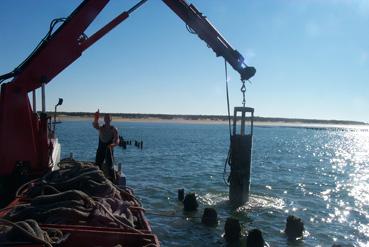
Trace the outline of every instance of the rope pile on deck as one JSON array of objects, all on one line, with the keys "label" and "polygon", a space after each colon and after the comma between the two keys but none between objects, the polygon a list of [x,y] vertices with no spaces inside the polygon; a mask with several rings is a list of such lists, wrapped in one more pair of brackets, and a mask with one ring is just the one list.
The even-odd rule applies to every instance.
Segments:
[{"label": "rope pile on deck", "polygon": [[42,244],[45,246],[50,247],[56,244],[57,245],[64,241],[68,236],[68,234],[64,235],[60,230],[54,229],[47,229],[46,231],[42,230],[36,221],[30,219],[13,223],[13,222],[0,218],[0,241],[1,245],[8,246],[14,245],[17,243],[29,243]]},{"label": "rope pile on deck", "polygon": [[62,224],[115,227],[127,230],[132,232],[141,233],[139,230],[135,229],[135,223],[139,220],[131,213],[130,206],[138,206],[139,202],[127,191],[116,186],[104,176],[103,172],[93,163],[85,162],[78,162],[71,159],[60,161],[59,165],[60,169],[50,172],[39,179],[33,181],[23,186],[18,190],[17,195],[25,199],[25,203],[14,208],[6,215],[6,219],[12,221],[21,221],[27,219],[32,219],[36,221],[40,224]]}]

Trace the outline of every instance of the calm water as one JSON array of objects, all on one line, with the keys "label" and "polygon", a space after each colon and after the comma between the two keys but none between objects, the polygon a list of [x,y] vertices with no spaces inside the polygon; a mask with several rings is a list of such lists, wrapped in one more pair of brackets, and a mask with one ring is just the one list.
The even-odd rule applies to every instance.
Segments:
[{"label": "calm water", "polygon": [[[251,198],[249,203],[235,212],[227,204],[228,190],[223,181],[223,166],[229,143],[228,125],[210,125],[159,123],[114,123],[126,139],[144,140],[144,149],[140,150],[132,145],[125,150],[118,148],[115,151],[116,160],[123,163],[128,185],[134,189],[148,211],[146,215],[163,246],[222,246],[221,236],[226,218],[233,215],[241,221],[244,231],[254,228],[262,229],[265,238],[271,246],[330,246],[334,243],[369,246],[369,132],[350,131],[316,130],[300,128],[273,127],[267,128],[256,127],[254,134]],[[62,157],[67,157],[71,151],[76,159],[94,160],[97,143],[97,134],[89,122],[65,122],[57,126],[62,147]],[[305,224],[306,233],[302,241],[288,242],[282,232],[286,218],[290,213],[302,218]],[[199,198],[200,208],[196,214],[184,216],[181,206],[177,201],[177,192],[178,188],[185,188],[185,192],[196,192]],[[204,207],[216,207],[220,218],[220,225],[214,229],[202,226],[200,218]]]}]

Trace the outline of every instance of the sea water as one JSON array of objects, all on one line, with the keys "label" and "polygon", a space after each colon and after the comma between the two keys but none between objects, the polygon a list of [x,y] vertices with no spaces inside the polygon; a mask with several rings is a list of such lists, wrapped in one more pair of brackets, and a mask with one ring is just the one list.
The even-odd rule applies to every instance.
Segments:
[{"label": "sea water", "polygon": [[[133,188],[145,207],[147,217],[162,246],[223,246],[222,235],[226,218],[231,216],[239,219],[243,232],[256,228],[261,230],[266,241],[272,246],[330,246],[334,243],[352,246],[369,246],[369,132],[348,130],[293,128],[289,127],[255,127],[254,132],[252,158],[251,191],[250,202],[234,211],[228,204],[228,188],[224,181],[228,176],[229,168],[224,175],[224,165],[229,145],[229,134],[228,125],[216,124],[141,123],[118,123],[113,123],[125,139],[133,141],[127,149],[115,148],[114,154],[117,163],[121,163],[127,179],[127,185]],[[94,161],[98,138],[96,132],[89,121],[69,121],[56,126],[62,149],[62,157],[68,157],[71,152],[76,159]],[[288,242],[283,232],[287,216],[291,214],[300,217],[305,224],[305,234],[302,240]],[[181,203],[177,202],[177,191],[182,187],[187,192],[196,192],[200,206],[196,213],[188,214],[183,212]],[[201,215],[205,207],[213,207],[218,211],[219,223],[218,227],[207,227],[201,224]],[[143,141],[143,150],[134,147],[134,140]]]}]

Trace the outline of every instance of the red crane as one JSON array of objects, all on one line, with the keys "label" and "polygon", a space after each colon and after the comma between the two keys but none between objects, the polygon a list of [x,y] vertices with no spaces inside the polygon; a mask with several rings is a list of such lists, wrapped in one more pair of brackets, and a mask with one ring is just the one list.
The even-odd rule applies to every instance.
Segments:
[{"label": "red crane", "polygon": [[[27,59],[13,71],[0,77],[1,88],[0,101],[0,181],[12,181],[13,183],[21,178],[26,179],[43,174],[51,168],[50,157],[53,150],[53,135],[48,128],[48,116],[44,112],[39,115],[32,108],[29,100],[28,93],[47,84],[56,76],[81,56],[84,51],[123,21],[135,10],[148,0],[141,0],[129,10],[123,12],[91,36],[87,37],[84,32],[91,23],[107,4],[110,0],[85,0],[78,6],[68,18],[56,19],[52,21],[49,32]],[[255,74],[255,68],[247,66],[242,55],[230,45],[205,17],[191,4],[184,0],[162,0],[165,4],[181,18],[191,30],[199,36],[218,56],[222,56],[240,75],[242,80],[247,80]],[[59,22],[64,22],[55,32],[53,27]]]}]

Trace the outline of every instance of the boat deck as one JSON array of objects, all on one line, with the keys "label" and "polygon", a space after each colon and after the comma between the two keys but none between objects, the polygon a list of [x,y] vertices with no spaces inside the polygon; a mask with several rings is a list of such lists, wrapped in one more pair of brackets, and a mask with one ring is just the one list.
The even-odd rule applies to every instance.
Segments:
[{"label": "boat deck", "polygon": [[[112,219],[121,219],[121,221],[117,220],[118,223],[123,221],[116,212],[119,210],[119,212],[127,210],[134,220],[133,227],[124,224],[124,223],[116,225],[106,221],[106,218],[95,220],[93,217],[99,218],[99,215],[89,215],[88,221],[77,221],[69,224],[73,219],[66,219],[65,223],[50,223],[41,219],[36,215],[26,214],[26,217],[14,217],[17,213],[18,209],[28,205],[37,205],[36,201],[41,197],[30,197],[40,181],[35,181],[27,184],[19,189],[16,198],[6,207],[0,210],[0,225],[9,220],[15,222],[27,220],[28,218],[35,219],[42,230],[47,232],[52,229],[62,233],[64,240],[58,245],[63,247],[76,246],[76,242],[80,246],[130,246],[134,247],[147,246],[160,246],[157,236],[153,233],[149,223],[145,217],[144,210],[131,189],[112,185],[121,193],[117,196],[123,201],[125,206],[121,209],[112,207],[112,212],[106,212],[109,217],[109,213]],[[43,243],[23,242],[12,242],[12,246],[48,246]],[[105,207],[100,205],[98,199],[94,207]],[[102,199],[110,199],[109,195]],[[106,222],[106,224],[102,224],[101,222]],[[116,204],[119,206],[124,204]],[[57,205],[60,203],[53,203]]]}]

